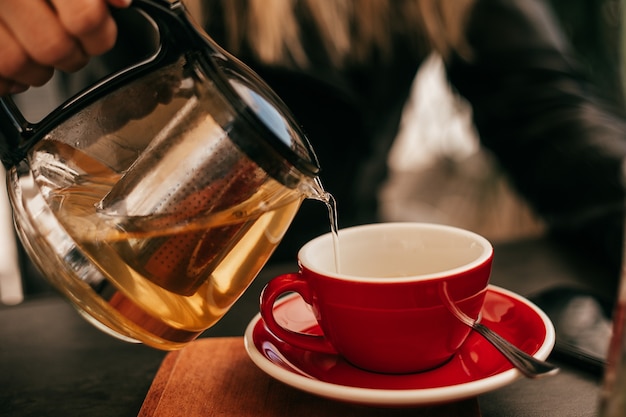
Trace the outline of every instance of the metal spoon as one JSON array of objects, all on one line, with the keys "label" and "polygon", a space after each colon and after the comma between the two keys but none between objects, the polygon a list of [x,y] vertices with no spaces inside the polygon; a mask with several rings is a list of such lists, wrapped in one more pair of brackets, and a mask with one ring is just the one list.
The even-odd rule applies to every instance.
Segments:
[{"label": "metal spoon", "polygon": [[538,359],[530,355],[516,347],[489,328],[468,316],[463,312],[453,303],[448,294],[445,281],[441,287],[442,291],[442,299],[451,313],[463,323],[477,332],[493,345],[507,360],[526,377],[533,378],[556,374],[559,370],[559,368],[549,363]]}]

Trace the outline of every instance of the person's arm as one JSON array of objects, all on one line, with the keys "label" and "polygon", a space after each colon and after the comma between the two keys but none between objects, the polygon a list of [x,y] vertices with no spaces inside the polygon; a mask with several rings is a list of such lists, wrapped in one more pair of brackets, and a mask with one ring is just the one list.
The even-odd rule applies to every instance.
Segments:
[{"label": "person's arm", "polygon": [[127,7],[131,0],[28,0],[2,0],[0,11],[0,96],[24,91],[31,86],[39,86],[51,79],[54,69],[71,72],[79,69],[86,64],[90,56],[94,56],[104,53],[114,45],[117,32],[116,25],[109,12],[109,6],[118,7]]},{"label": "person's arm", "polygon": [[448,63],[448,76],[457,91],[471,102],[475,121],[482,143],[494,153],[518,190],[548,223],[553,231],[567,236],[569,241],[585,248],[590,256],[600,255],[609,260],[614,268],[619,267],[622,250],[625,174],[622,167],[626,151],[626,126],[623,119],[596,98],[593,85],[583,76],[573,54],[545,4],[538,0],[478,0],[468,22],[467,33],[472,55],[468,57],[453,56]]}]

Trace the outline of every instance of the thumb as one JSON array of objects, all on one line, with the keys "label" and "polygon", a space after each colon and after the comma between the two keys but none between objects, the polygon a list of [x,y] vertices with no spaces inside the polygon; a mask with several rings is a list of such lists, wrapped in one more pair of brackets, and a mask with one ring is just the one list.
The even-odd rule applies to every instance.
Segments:
[{"label": "thumb", "polygon": [[125,8],[131,5],[132,1],[133,0],[106,0],[108,4],[109,4],[114,7],[121,8]]}]

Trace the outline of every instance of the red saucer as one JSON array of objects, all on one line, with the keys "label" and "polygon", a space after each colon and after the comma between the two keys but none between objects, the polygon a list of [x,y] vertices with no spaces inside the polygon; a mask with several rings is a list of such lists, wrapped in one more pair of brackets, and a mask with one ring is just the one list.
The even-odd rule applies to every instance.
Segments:
[{"label": "red saucer", "polygon": [[[257,315],[248,326],[245,336],[246,348],[251,359],[264,371],[278,380],[308,392],[339,400],[375,405],[410,405],[440,403],[474,396],[509,384],[521,375],[484,339],[475,332],[470,335],[456,356],[443,366],[427,372],[402,375],[393,375],[373,373],[354,367],[337,355],[323,354],[299,349],[287,344],[270,333],[265,326],[261,316]],[[489,286],[482,312],[482,323],[528,353],[544,360],[552,350],[555,340],[554,327],[546,315],[537,307],[521,296],[498,287]],[[283,326],[299,332],[319,334],[319,328],[310,309],[298,295],[294,294],[279,301],[275,308],[275,316]]]}]

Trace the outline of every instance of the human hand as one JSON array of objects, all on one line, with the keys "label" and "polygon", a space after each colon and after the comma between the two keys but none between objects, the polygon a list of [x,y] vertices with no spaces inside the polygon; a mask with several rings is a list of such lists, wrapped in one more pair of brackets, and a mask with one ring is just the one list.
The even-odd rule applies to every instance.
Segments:
[{"label": "human hand", "polygon": [[117,27],[110,13],[109,6],[121,8],[128,7],[132,0],[1,0],[0,15],[0,96],[22,92],[33,86],[43,85],[51,78],[55,69],[70,72],[80,69],[88,62],[89,57],[102,54],[114,46],[117,34]]}]

